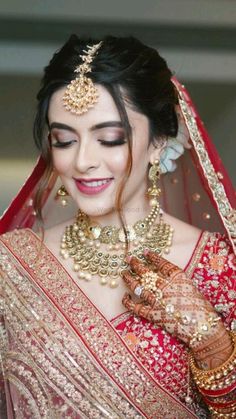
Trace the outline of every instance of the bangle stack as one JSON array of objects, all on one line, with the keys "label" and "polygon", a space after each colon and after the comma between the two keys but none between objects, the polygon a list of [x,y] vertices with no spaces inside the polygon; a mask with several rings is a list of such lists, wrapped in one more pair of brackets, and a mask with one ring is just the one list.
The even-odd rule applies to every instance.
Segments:
[{"label": "bangle stack", "polygon": [[233,347],[233,351],[229,358],[219,367],[209,370],[203,370],[198,367],[192,353],[190,355],[190,367],[195,382],[210,410],[213,418],[232,418],[236,417],[236,399],[235,395],[236,385],[236,334],[230,331]]}]

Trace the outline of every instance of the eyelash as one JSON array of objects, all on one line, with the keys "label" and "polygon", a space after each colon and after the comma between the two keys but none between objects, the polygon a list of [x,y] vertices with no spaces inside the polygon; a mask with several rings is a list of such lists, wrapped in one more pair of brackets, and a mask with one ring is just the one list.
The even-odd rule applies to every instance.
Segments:
[{"label": "eyelash", "polygon": [[55,143],[52,143],[52,147],[59,148],[65,148],[71,145],[74,141],[62,142],[61,142],[57,140]]},{"label": "eyelash", "polygon": [[125,144],[126,142],[124,138],[119,138],[113,141],[111,141],[107,142],[109,141],[99,140],[99,142],[103,145],[109,147],[121,145]]},{"label": "eyelash", "polygon": [[[98,140],[101,144],[107,147],[111,147],[125,144],[126,142],[123,138],[119,138],[113,141],[110,141]],[[61,142],[57,140],[56,142],[52,144],[52,147],[61,148],[65,148],[70,146],[74,141],[62,142]]]}]

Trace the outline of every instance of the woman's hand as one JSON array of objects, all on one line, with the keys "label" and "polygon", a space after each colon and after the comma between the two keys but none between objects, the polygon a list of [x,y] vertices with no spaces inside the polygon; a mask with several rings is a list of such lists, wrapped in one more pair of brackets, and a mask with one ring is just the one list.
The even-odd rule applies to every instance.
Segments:
[{"label": "woman's hand", "polygon": [[216,333],[221,335],[224,331],[228,334],[222,322],[211,305],[197,289],[183,271],[154,252],[148,251],[145,256],[149,264],[143,263],[133,256],[130,261],[130,266],[132,271],[127,270],[123,272],[123,278],[128,287],[139,300],[134,301],[129,294],[125,294],[123,301],[124,306],[133,313],[141,316],[162,327],[171,334],[177,337],[195,351],[198,347],[202,348]]}]

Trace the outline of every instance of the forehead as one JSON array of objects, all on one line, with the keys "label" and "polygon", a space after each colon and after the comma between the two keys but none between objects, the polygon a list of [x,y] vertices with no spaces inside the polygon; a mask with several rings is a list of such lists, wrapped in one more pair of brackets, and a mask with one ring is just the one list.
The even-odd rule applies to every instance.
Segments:
[{"label": "forehead", "polygon": [[[62,122],[76,128],[77,127],[88,127],[98,123],[109,121],[120,121],[121,119],[118,110],[112,97],[105,87],[96,84],[98,91],[98,100],[96,104],[85,113],[82,115],[76,115],[67,110],[66,109],[63,104],[63,97],[66,90],[66,87],[60,89],[53,94],[50,100],[48,113],[49,125],[53,122]],[[147,125],[148,121],[146,116],[133,110],[126,103],[125,107],[130,125],[134,130],[139,129],[141,125]]]},{"label": "forehead", "polygon": [[48,114],[49,123],[56,121],[62,120],[68,124],[72,123],[74,124],[79,122],[79,124],[88,123],[93,123],[93,125],[96,121],[107,120],[120,120],[119,113],[112,97],[108,91],[101,85],[97,85],[98,93],[98,99],[97,103],[85,113],[81,115],[76,115],[67,110],[63,104],[63,98],[66,88],[60,89],[53,94],[50,100]]}]

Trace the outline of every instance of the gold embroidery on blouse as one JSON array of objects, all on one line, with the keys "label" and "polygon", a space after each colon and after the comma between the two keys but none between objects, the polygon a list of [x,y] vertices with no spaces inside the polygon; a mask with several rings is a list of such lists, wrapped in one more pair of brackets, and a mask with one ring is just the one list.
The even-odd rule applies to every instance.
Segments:
[{"label": "gold embroidery on blouse", "polygon": [[210,236],[214,236],[214,233],[209,233],[211,232],[204,231],[202,234],[202,235],[197,246],[194,251],[189,264],[185,270],[186,275],[190,278],[192,278],[194,271],[196,268],[201,258],[203,252],[205,248]]}]

